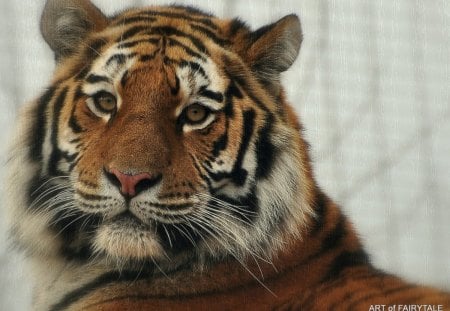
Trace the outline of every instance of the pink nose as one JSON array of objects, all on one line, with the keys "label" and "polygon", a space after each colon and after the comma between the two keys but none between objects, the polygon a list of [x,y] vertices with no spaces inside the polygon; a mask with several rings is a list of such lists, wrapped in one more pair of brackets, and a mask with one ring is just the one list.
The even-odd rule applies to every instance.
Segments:
[{"label": "pink nose", "polygon": [[139,173],[134,175],[130,174],[125,174],[114,168],[113,167],[110,171],[111,175],[112,174],[116,177],[120,184],[120,189],[121,193],[125,196],[132,197],[136,196],[137,192],[137,187],[139,183],[143,184],[146,182],[150,182],[154,179],[150,173]]}]

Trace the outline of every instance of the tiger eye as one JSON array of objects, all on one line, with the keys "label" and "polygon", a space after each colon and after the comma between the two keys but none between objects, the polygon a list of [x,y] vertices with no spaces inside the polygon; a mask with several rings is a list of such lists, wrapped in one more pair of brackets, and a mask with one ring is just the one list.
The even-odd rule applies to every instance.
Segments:
[{"label": "tiger eye", "polygon": [[97,108],[103,112],[108,113],[109,113],[113,112],[116,108],[116,100],[115,96],[109,93],[103,92],[94,98],[95,104]]},{"label": "tiger eye", "polygon": [[208,115],[208,109],[205,107],[199,104],[194,104],[190,106],[189,106],[186,111],[186,118],[189,122],[193,123],[197,123],[203,121]]}]

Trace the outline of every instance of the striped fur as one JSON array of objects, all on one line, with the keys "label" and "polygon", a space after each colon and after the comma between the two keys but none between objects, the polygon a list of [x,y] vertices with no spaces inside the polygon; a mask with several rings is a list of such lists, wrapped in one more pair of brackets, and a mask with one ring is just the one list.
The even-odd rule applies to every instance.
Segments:
[{"label": "striped fur", "polygon": [[[48,0],[43,14],[41,28],[44,37],[54,51],[57,65],[51,85],[37,100],[26,107],[20,117],[16,144],[11,157],[10,219],[12,236],[28,257],[35,286],[34,304],[36,310],[294,310],[367,310],[371,304],[440,304],[450,308],[450,295],[431,289],[410,284],[373,268],[350,223],[335,204],[320,191],[312,175],[307,144],[301,136],[301,125],[287,101],[280,83],[280,76],[296,59],[301,43],[300,25],[297,16],[290,16],[254,31],[238,20],[223,20],[189,7],[173,6],[132,9],[108,18],[88,0]],[[194,121],[189,113],[194,106],[203,118]],[[139,182],[127,184],[120,178],[130,179],[144,176]]]}]

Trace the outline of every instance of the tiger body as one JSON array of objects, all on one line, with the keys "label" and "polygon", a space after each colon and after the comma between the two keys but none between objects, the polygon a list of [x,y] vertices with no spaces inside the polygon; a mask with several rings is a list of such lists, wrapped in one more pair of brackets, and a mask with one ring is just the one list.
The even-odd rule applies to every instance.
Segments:
[{"label": "tiger body", "polygon": [[109,18],[87,0],[50,1],[44,10],[41,27],[44,37],[54,51],[57,64],[52,84],[39,99],[26,107],[21,115],[16,144],[11,157],[10,219],[12,236],[27,256],[36,285],[33,305],[36,310],[306,310],[367,310],[371,304],[430,304],[450,306],[450,295],[434,289],[412,285],[372,267],[351,225],[335,204],[321,192],[313,177],[307,145],[301,135],[301,126],[280,85],[280,76],[296,59],[301,43],[300,25],[297,16],[289,16],[253,32],[240,20],[222,20],[192,8],[175,6],[132,9]]}]

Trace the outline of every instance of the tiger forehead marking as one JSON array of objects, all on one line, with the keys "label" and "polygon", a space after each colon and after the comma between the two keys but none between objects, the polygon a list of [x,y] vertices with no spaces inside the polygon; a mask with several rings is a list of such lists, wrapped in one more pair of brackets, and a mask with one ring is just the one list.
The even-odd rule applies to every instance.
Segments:
[{"label": "tiger forehead marking", "polygon": [[[116,46],[112,47],[105,53],[107,57],[102,57],[95,61],[83,87],[84,93],[92,95],[101,91],[113,92],[118,98],[117,111],[115,117],[116,126],[102,138],[107,142],[113,142],[112,146],[104,146],[105,151],[100,155],[108,161],[120,161],[116,158],[123,153],[122,164],[112,163],[107,166],[118,166],[129,173],[150,170],[155,164],[160,165],[170,158],[167,150],[172,144],[176,145],[178,137],[168,137],[166,131],[160,129],[167,125],[175,124],[175,119],[180,116],[184,108],[190,104],[200,102],[213,111],[221,111],[224,107],[224,79],[220,77],[216,67],[212,62],[187,60],[183,60],[178,63],[168,58],[169,49],[162,45],[166,41],[163,36],[159,41],[157,46],[150,50],[144,49],[127,53],[126,57],[122,50],[116,50]],[[191,179],[194,175],[190,170],[180,166],[172,170],[191,173]],[[120,67],[111,59],[127,58],[128,62],[122,62]],[[183,132],[200,129],[205,125],[194,127],[183,127]],[[172,161],[176,163],[189,163],[192,159]],[[208,151],[208,145],[198,145],[206,152]],[[142,60],[143,56],[150,54],[154,57]],[[106,154],[114,155],[116,160],[109,159]],[[114,133],[114,129],[118,129],[118,133]],[[110,54],[109,50],[116,51]],[[110,140],[107,135],[112,135]],[[215,120],[219,124],[221,120]],[[135,166],[131,168],[130,163]]]}]

